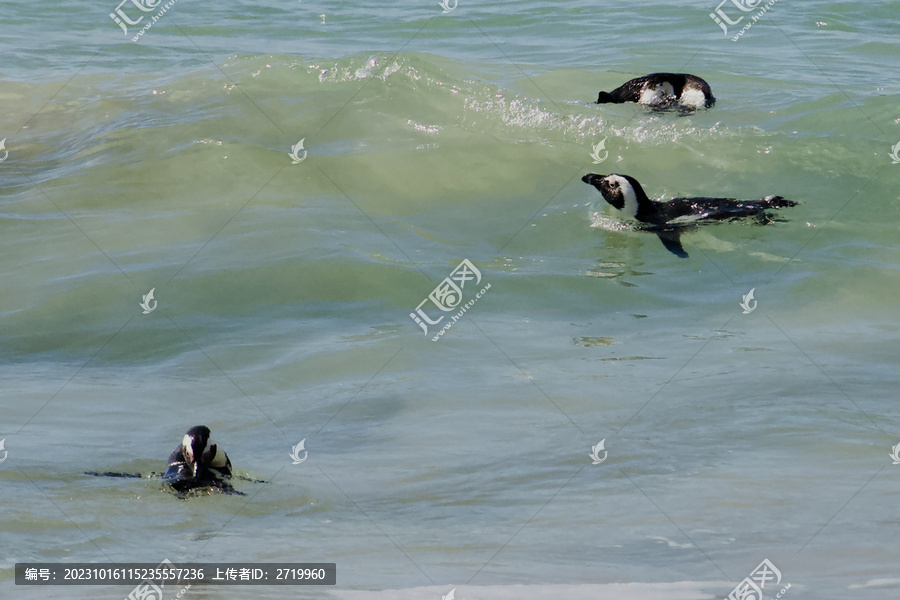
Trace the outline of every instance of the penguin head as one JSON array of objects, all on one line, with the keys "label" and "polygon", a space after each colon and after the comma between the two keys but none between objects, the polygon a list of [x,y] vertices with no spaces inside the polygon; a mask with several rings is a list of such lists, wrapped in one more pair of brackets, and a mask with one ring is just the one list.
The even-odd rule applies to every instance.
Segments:
[{"label": "penguin head", "polygon": [[190,470],[191,476],[196,479],[205,476],[210,467],[220,467],[225,465],[228,460],[224,452],[219,449],[216,443],[212,440],[209,428],[201,425],[193,427],[186,432],[182,441],[182,451],[186,467]]},{"label": "penguin head", "polygon": [[596,102],[597,104],[610,103],[618,103],[618,100],[611,94],[609,92],[601,91],[598,95],[598,99]]},{"label": "penguin head", "polygon": [[603,175],[593,174],[587,174],[581,180],[594,186],[608,203],[618,210],[627,218],[636,218],[642,206],[649,201],[644,191],[638,182],[630,176],[618,174]]}]

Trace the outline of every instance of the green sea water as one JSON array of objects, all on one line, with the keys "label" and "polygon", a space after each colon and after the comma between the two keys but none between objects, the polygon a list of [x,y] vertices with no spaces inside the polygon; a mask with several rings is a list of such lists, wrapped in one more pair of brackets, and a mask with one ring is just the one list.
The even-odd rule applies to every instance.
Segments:
[{"label": "green sea water", "polygon": [[[0,582],[9,597],[124,598],[130,587],[14,587],[15,562],[335,561],[339,584],[332,589],[205,587],[187,593],[211,598],[439,598],[455,588],[456,598],[723,598],[766,557],[780,568],[789,597],[883,598],[897,592],[900,547],[895,540],[898,467],[889,456],[900,435],[896,397],[899,171],[890,154],[900,140],[895,3],[820,3],[780,0],[735,43],[710,18],[716,3],[460,3],[445,15],[437,2],[373,5],[237,2],[221,7],[179,1],[135,43],[108,17],[117,6],[68,1],[63,8],[3,3],[0,136],[8,154],[0,165],[0,364],[3,503]],[[690,258],[674,257],[654,235],[624,225],[582,177],[587,172],[631,174],[653,197],[781,195],[799,203],[773,224],[723,223],[691,230],[681,238]],[[208,424],[240,475],[267,483],[234,482],[245,495],[175,500],[157,481],[89,477],[84,471],[159,472],[187,427]],[[688,116],[652,112],[632,104],[595,106],[596,93],[652,71],[692,72],[711,82],[717,106]],[[491,286],[434,342],[451,313],[424,332],[410,315],[465,258],[479,270],[479,282],[462,290],[464,303]],[[303,439],[309,459],[295,466],[289,453]],[[596,465],[589,456],[602,439],[608,459]],[[747,314],[739,303],[752,288],[756,308]],[[720,8],[734,20],[742,13],[731,1]]]}]

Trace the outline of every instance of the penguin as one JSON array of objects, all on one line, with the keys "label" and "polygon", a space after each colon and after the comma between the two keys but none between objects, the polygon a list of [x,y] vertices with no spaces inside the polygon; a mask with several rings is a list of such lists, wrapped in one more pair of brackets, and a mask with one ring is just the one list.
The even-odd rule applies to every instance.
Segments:
[{"label": "penguin", "polygon": [[180,445],[168,458],[168,467],[162,478],[178,491],[184,491],[199,487],[211,487],[230,488],[228,481],[232,477],[231,462],[227,455],[211,438],[211,433],[208,427],[201,425],[190,428],[185,434]]},{"label": "penguin", "polygon": [[771,222],[772,218],[766,210],[796,206],[797,202],[778,196],[767,196],[758,200],[741,200],[730,198],[718,198],[698,197],[676,198],[663,202],[654,201],[649,198],[638,181],[630,176],[619,174],[602,175],[590,173],[583,176],[582,181],[595,187],[607,202],[615,208],[623,217],[640,222],[641,228],[655,232],[665,247],[674,254],[683,258],[689,257],[680,242],[681,232],[688,227],[705,222],[735,220],[747,217],[755,217],[762,225]]},{"label": "penguin", "polygon": [[610,103],[636,102],[656,110],[678,109],[684,111],[693,111],[700,108],[711,108],[716,100],[711,91],[709,84],[701,78],[691,74],[679,73],[655,73],[633,79],[610,92],[599,91],[597,104]]}]

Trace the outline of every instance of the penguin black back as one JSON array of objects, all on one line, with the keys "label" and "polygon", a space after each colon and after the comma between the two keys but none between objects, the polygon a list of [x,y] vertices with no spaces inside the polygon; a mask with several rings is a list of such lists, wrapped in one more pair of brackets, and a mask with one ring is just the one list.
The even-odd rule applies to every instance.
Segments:
[{"label": "penguin black back", "polygon": [[716,100],[708,83],[701,78],[691,74],[681,73],[652,73],[629,81],[610,92],[601,91],[598,96],[597,104],[635,102],[660,110],[675,108],[683,110],[692,110],[712,107]]}]

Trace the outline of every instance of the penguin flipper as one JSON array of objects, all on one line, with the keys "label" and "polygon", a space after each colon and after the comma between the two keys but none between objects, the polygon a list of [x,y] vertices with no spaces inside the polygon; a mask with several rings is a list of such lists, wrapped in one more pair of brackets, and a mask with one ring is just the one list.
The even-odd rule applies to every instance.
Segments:
[{"label": "penguin flipper", "polygon": [[184,463],[175,462],[177,463],[169,464],[162,477],[165,482],[171,484],[176,484],[189,479],[190,472],[186,468]]},{"label": "penguin flipper", "polygon": [[680,231],[676,229],[669,229],[665,230],[661,230],[656,232],[664,247],[672,253],[681,258],[689,258],[688,254],[684,249],[680,241]]}]

